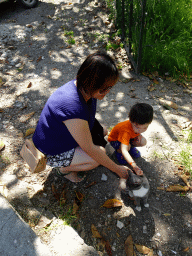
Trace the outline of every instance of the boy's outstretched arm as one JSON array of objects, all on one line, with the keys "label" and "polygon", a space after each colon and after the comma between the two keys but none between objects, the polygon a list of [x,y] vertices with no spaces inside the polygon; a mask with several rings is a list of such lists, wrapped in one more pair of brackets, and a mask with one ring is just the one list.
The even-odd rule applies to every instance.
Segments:
[{"label": "boy's outstretched arm", "polygon": [[133,169],[137,175],[143,175],[143,170],[142,172],[141,168],[138,167],[133,159],[129,153],[130,146],[129,148],[129,146],[122,143],[121,144],[121,148],[120,146],[121,152],[124,158],[127,162],[128,163],[133,167]]}]

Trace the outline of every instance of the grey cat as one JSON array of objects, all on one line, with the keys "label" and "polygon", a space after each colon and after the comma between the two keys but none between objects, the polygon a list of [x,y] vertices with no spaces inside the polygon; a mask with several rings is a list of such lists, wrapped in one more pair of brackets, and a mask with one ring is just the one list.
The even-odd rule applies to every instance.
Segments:
[{"label": "grey cat", "polygon": [[131,197],[134,198],[136,205],[136,209],[137,211],[141,211],[141,202],[142,200],[145,207],[149,207],[148,201],[148,197],[150,186],[148,180],[144,174],[143,176],[139,176],[141,179],[141,184],[137,186],[130,186],[127,181],[126,179],[120,179],[120,188],[122,191],[123,192],[127,194]]}]

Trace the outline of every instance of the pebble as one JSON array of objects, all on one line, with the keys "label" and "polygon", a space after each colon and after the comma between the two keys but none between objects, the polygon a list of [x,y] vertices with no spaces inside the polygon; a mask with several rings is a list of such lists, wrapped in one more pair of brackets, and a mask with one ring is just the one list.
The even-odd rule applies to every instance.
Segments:
[{"label": "pebble", "polygon": [[21,65],[21,63],[19,63],[14,66],[17,68],[19,68]]},{"label": "pebble", "polygon": [[117,221],[117,226],[120,230],[121,229],[124,227],[124,223],[118,220]]},{"label": "pebble", "polygon": [[108,178],[107,177],[105,174],[102,174],[101,180],[103,181],[107,181]]},{"label": "pebble", "polygon": [[160,109],[162,107],[159,105],[155,105],[157,106],[153,106],[154,111],[156,111]]},{"label": "pebble", "polygon": [[143,233],[146,234],[147,232],[147,226],[145,226],[147,225],[143,226]]}]

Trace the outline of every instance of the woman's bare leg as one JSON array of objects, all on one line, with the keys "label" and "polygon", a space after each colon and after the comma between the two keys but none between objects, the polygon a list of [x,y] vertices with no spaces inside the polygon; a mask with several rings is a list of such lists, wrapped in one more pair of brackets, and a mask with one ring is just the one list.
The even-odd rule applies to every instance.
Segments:
[{"label": "woman's bare leg", "polygon": [[[60,168],[60,172],[64,174],[68,172],[70,172],[69,174],[65,176],[65,178],[73,182],[79,182],[82,180],[79,176],[78,178],[77,172],[82,171],[88,171],[97,167],[98,165],[99,167],[99,163],[98,163],[93,159],[79,147],[78,146],[75,150],[74,156],[70,166],[66,167],[62,167]],[[105,149],[103,147],[99,147],[104,151],[105,153]]]}]

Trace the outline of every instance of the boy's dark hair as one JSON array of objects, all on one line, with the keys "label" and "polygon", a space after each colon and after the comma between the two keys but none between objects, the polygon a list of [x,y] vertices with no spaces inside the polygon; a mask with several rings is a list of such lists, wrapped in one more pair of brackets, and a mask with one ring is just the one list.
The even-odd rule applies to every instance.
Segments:
[{"label": "boy's dark hair", "polygon": [[115,83],[116,83],[119,77],[119,73],[114,61],[113,60],[107,53],[100,51],[98,51],[94,53],[89,55],[83,63],[80,68],[77,74],[77,86],[80,90],[81,89],[83,88],[86,93],[90,93],[91,94],[98,90],[99,89],[104,89],[110,86],[110,82],[114,84]]},{"label": "boy's dark hair", "polygon": [[153,109],[151,105],[144,103],[138,103],[134,105],[133,105],[129,113],[129,120],[134,123],[141,124],[147,124],[152,122],[153,118]]}]

